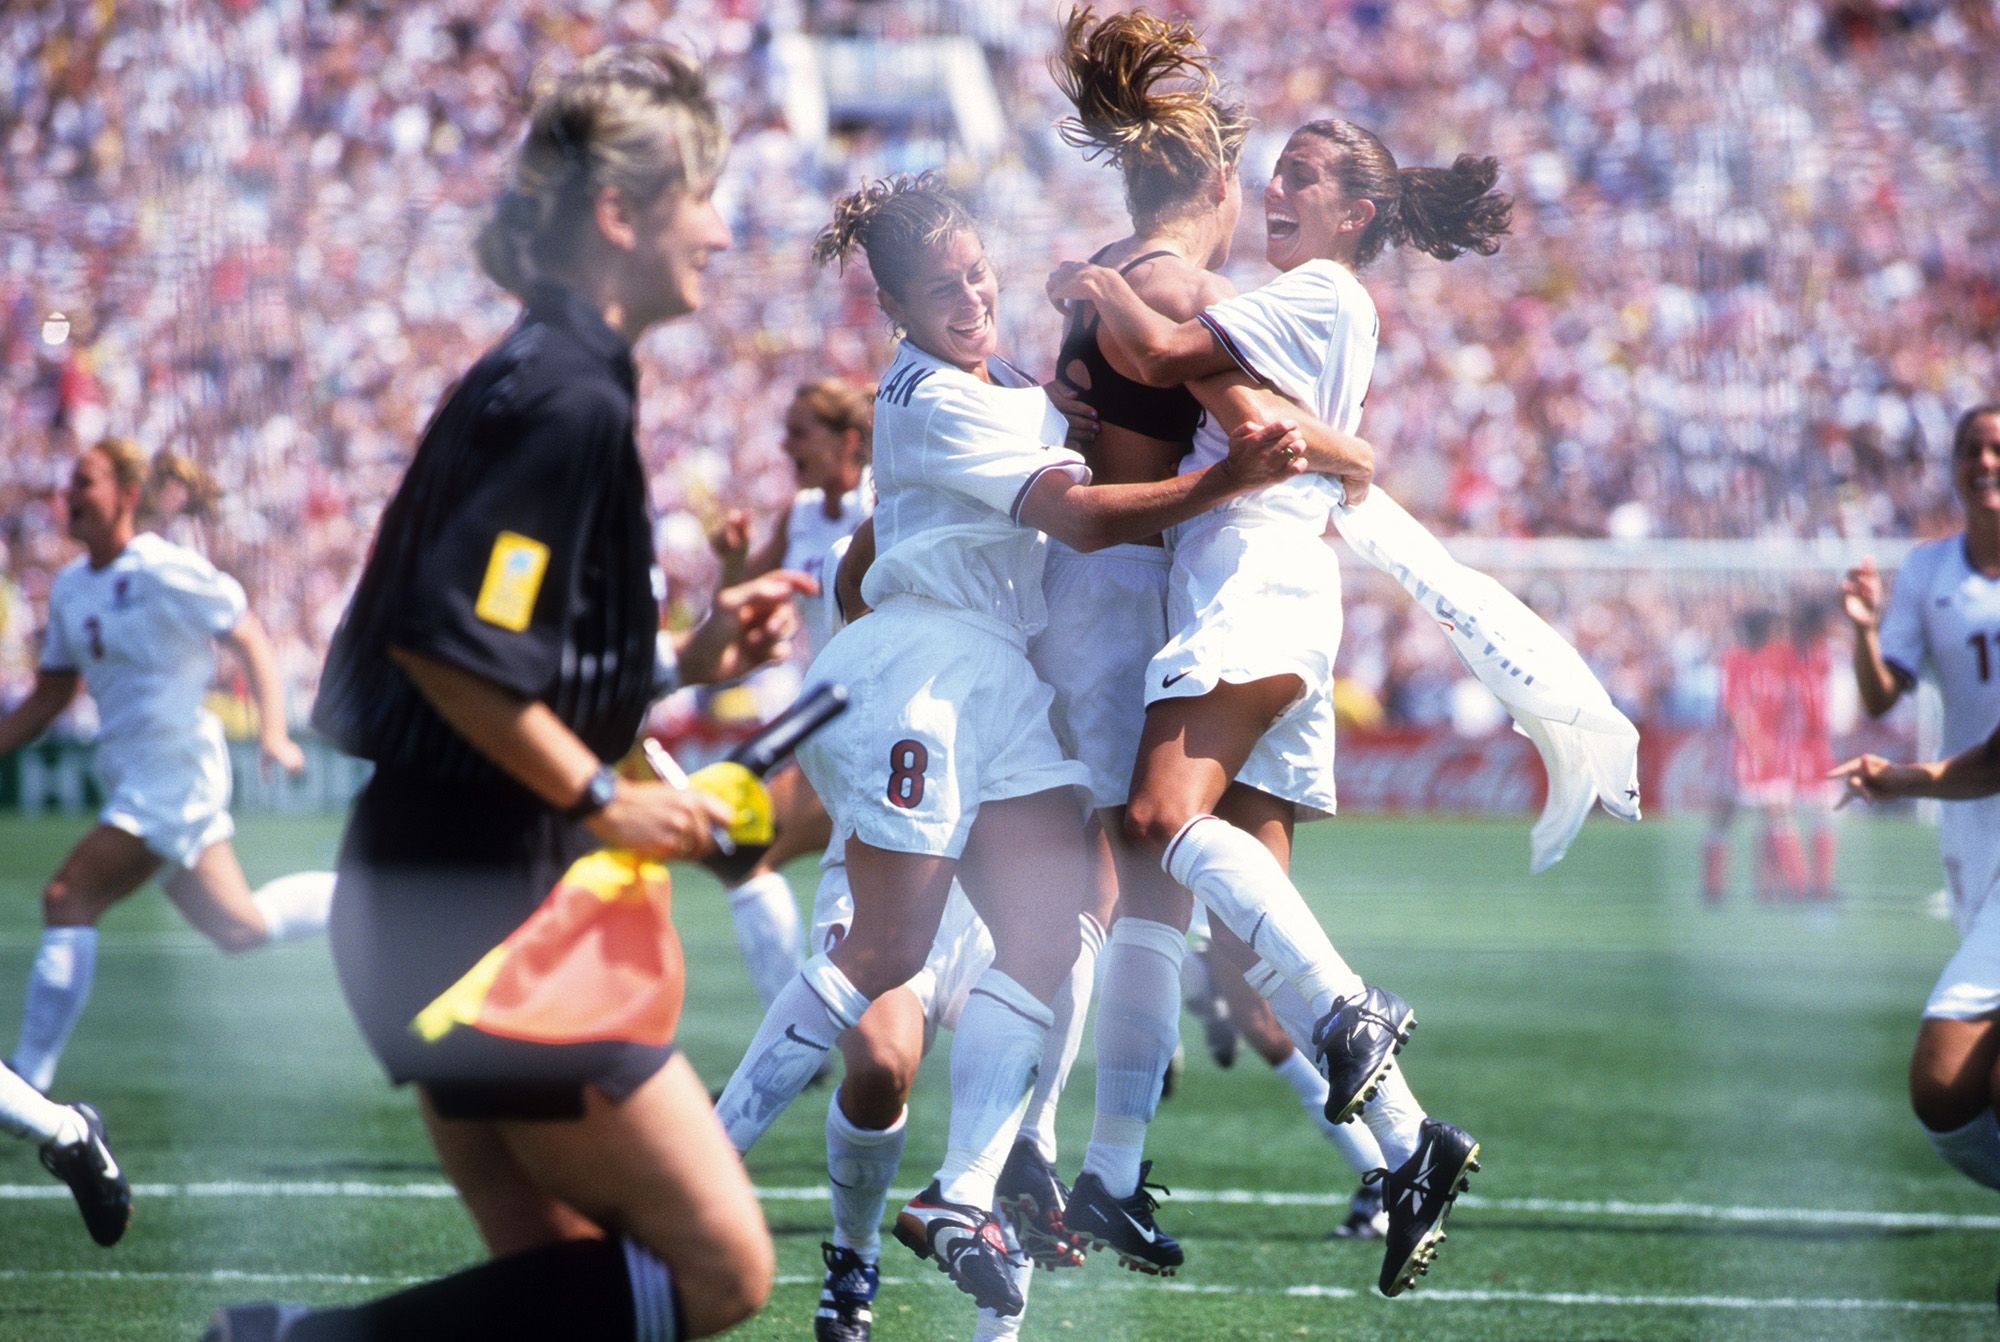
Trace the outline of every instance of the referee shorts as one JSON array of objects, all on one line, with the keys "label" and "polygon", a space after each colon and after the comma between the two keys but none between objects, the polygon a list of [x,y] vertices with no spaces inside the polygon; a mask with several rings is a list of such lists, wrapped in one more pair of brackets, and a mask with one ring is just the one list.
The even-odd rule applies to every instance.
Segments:
[{"label": "referee shorts", "polygon": [[664,1066],[674,1048],[612,1041],[557,1045],[505,1039],[462,1026],[435,1043],[424,1042],[410,1027],[415,1016],[533,913],[574,860],[598,845],[588,831],[563,819],[526,791],[510,785],[466,787],[379,770],[357,798],[340,854],[330,934],[340,984],[365,1039],[395,1084],[420,1083],[442,1115],[457,1119],[572,1119],[582,1116],[585,1085],[620,1101]]}]

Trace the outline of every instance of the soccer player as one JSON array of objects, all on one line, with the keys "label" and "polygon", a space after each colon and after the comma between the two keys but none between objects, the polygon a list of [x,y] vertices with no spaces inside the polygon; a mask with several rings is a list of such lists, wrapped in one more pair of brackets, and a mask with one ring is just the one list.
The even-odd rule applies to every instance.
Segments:
[{"label": "soccer player", "polygon": [[1703,898],[1710,904],[1721,903],[1727,890],[1731,825],[1740,808],[1753,808],[1759,818],[1757,888],[1758,898],[1803,897],[1809,881],[1805,852],[1793,822],[1803,713],[1799,688],[1798,658],[1783,631],[1777,611],[1759,607],[1744,611],[1738,618],[1738,642],[1723,657],[1721,707],[1731,740],[1734,789],[1716,799],[1704,845]]},{"label": "soccer player", "polygon": [[[874,508],[867,467],[872,429],[872,388],[854,386],[835,378],[823,378],[799,386],[784,418],[783,450],[793,463],[801,489],[763,544],[751,550],[747,515],[733,510],[711,541],[722,561],[722,582],[728,586],[782,567],[820,579],[831,548],[851,534]],[[782,868],[795,857],[824,848],[830,839],[830,824],[822,806],[794,762],[767,779],[775,816],[775,840],[743,877],[727,882],[729,907],[739,945],[754,984],[766,1008],[805,961],[796,900]],[[792,662],[801,674],[832,635],[824,602],[806,604]]]},{"label": "soccer player", "polygon": [[995,358],[997,281],[969,212],[929,174],[874,181],[840,200],[814,251],[823,262],[865,252],[883,310],[905,335],[877,387],[874,462],[879,498],[863,595],[871,613],[834,636],[812,674],[850,687],[855,706],[802,747],[799,758],[845,841],[855,920],[838,946],[814,956],[774,1003],[719,1103],[724,1113],[778,1110],[799,1092],[842,1031],[853,1027],[873,1000],[910,980],[927,957],[955,876],[992,936],[996,959],[972,990],[953,1042],[951,1132],[944,1167],[897,1218],[896,1236],[983,1305],[1009,1315],[1022,1308],[993,1206],[996,1177],[1013,1141],[1062,988],[1076,958],[1089,857],[1075,788],[1085,772],[1064,757],[1047,724],[1049,693],[1026,659],[1026,640],[1043,624],[1043,533],[1085,550],[1139,537],[1299,469],[1287,434],[1244,436],[1225,463],[1156,484],[1091,485],[1080,457],[1061,446],[1070,429],[1045,392]]},{"label": "soccer player", "polygon": [[[488,274],[523,301],[519,323],[459,380],[434,418],[384,519],[330,655],[314,720],[343,748],[376,761],[344,838],[332,939],[343,990],[368,1042],[395,1082],[414,1082],[430,1140],[492,1254],[492,1261],[350,1309],[232,1306],[214,1319],[213,1342],[452,1336],[626,1342],[708,1337],[759,1309],[772,1283],[772,1248],[760,1208],[693,1069],[672,1045],[620,1040],[542,1044],[461,1029],[426,1044],[410,1029],[413,1016],[530,916],[573,860],[602,845],[650,857],[701,857],[728,808],[690,791],[624,780],[609,766],[631,748],[656,688],[655,534],[635,434],[637,385],[631,348],[652,327],[699,307],[708,260],[731,241],[711,198],[725,137],[699,65],[676,48],[641,43],[599,51],[541,93],[478,252]],[[729,679],[786,650],[792,595],[811,581],[782,571],[722,592],[708,621],[675,649],[683,680]]]},{"label": "soccer player", "polygon": [[1969,409],[1955,426],[1950,475],[1966,521],[1962,532],[1918,546],[1904,561],[1884,609],[1881,579],[1869,557],[1848,572],[1842,582],[1843,608],[1854,629],[1853,665],[1862,703],[1879,717],[1923,678],[1937,685],[1944,713],[1943,765],[1887,766],[1871,756],[1849,762],[1835,771],[1850,790],[1866,797],[1909,795],[1941,797],[1939,841],[1954,919],[1963,939],[1926,1002],[1909,1072],[1910,1100],[1927,1138],[1943,1158],[1976,1182],[2000,1190],[2000,1130],[1994,1109],[2000,1097],[2000,859],[2000,798],[1991,794],[1995,724],[2000,722],[2000,402]]},{"label": "soccer player", "polygon": [[[1341,625],[1338,564],[1322,536],[1348,490],[1324,475],[1307,475],[1197,518],[1171,535],[1170,640],[1148,668],[1147,711],[1127,830],[1263,960],[1256,983],[1294,1037],[1313,1046],[1330,1089],[1325,1112],[1336,1123],[1360,1114],[1384,1151],[1390,1223],[1379,1287],[1390,1296],[1409,1288],[1434,1256],[1453,1197],[1476,1163],[1477,1143],[1460,1128],[1426,1117],[1395,1062],[1414,1017],[1400,997],[1365,983],[1338,954],[1271,849],[1289,841],[1293,823],[1333,811],[1332,667]],[[1391,244],[1411,244],[1445,260],[1472,249],[1490,255],[1507,226],[1510,204],[1493,190],[1496,162],[1462,155],[1451,169],[1401,169],[1375,135],[1346,121],[1313,121],[1292,134],[1265,193],[1266,257],[1284,274],[1255,292],[1205,307],[1196,320],[1177,322],[1146,304],[1115,268],[1067,264],[1050,279],[1051,298],[1095,303],[1112,358],[1128,375],[1162,386],[1239,370],[1341,429],[1354,429],[1372,370],[1377,332],[1374,305],[1354,273]],[[1241,802],[1227,819],[1215,809],[1233,787]],[[1188,466],[1209,460],[1199,441]]]},{"label": "soccer player", "polygon": [[260,717],[259,744],[264,760],[292,774],[303,769],[304,755],[288,735],[282,688],[266,634],[248,607],[241,585],[196,553],[140,528],[155,512],[151,481],[179,469],[171,455],[152,460],[131,440],[109,437],[78,456],[65,497],[69,533],[86,551],[57,574],[51,589],[47,629],[33,688],[0,722],[0,756],[36,738],[87,687],[101,717],[95,762],[107,799],[96,824],[73,848],[42,892],[45,929],[29,978],[19,1038],[7,1065],[36,1091],[49,1091],[65,1044],[90,999],[97,956],[99,919],[162,870],[162,886],[188,921],[225,951],[239,951],[321,931],[326,923],[332,873],[289,874],[252,891],[233,850],[229,762],[221,724],[203,704],[215,671],[213,645],[220,641],[242,661]]},{"label": "soccer player", "polygon": [[[1053,1137],[1017,1147],[1000,1190],[1020,1233],[1044,1241],[1078,1233],[1142,1273],[1172,1272],[1184,1259],[1180,1244],[1157,1223],[1142,1150],[1178,1040],[1179,982],[1192,899],[1146,851],[1125,842],[1126,812],[1145,714],[1147,667],[1167,639],[1169,556],[1161,536],[1085,554],[1052,541],[1044,585],[1050,623],[1030,648],[1036,668],[1055,693],[1054,725],[1067,751],[1089,769],[1092,806],[1116,869],[1119,908],[1105,947],[1096,1031],[1096,1117],[1076,1187],[1067,1199],[1053,1172]],[[1237,166],[1248,123],[1241,107],[1222,94],[1209,57],[1191,28],[1138,10],[1099,17],[1080,6],[1066,20],[1053,70],[1075,113],[1058,127],[1067,142],[1116,166],[1124,181],[1133,232],[1099,250],[1093,259],[1121,273],[1147,303],[1180,320],[1235,292],[1214,270],[1226,262],[1242,202]],[[1083,452],[1096,480],[1156,481],[1173,478],[1192,447],[1204,406],[1186,388],[1147,386],[1127,376],[1106,357],[1093,311],[1080,304],[1067,320],[1056,373],[1097,416],[1098,432]],[[1253,417],[1304,420],[1311,464],[1365,479],[1366,444],[1331,432],[1239,373],[1219,378],[1214,436]],[[1381,1164],[1368,1140],[1367,1168]]]}]

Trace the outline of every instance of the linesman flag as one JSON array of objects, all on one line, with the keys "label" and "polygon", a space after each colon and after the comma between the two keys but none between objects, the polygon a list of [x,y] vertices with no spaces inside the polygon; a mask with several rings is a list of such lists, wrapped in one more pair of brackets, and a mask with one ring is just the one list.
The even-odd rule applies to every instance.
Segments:
[{"label": "linesman flag", "polygon": [[671,884],[666,866],[622,851],[601,849],[576,860],[534,914],[413,1019],[411,1029],[427,1042],[436,1042],[462,1024],[502,1037],[542,1043],[575,1043],[616,1039],[661,1047],[672,1042],[682,1004],[685,976],[682,949],[671,920]]}]

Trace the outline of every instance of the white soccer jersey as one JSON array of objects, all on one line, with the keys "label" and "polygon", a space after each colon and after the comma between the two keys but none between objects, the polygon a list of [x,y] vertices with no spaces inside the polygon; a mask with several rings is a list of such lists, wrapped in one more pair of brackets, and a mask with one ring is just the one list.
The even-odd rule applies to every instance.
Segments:
[{"label": "white soccer jersey", "polygon": [[117,558],[99,571],[82,556],[58,572],[51,590],[48,627],[40,663],[42,670],[79,672],[98,707],[105,744],[195,732],[208,716],[202,705],[214,676],[213,639],[234,629],[247,610],[243,588],[198,553],[145,532],[133,538]]},{"label": "white soccer jersey", "polygon": [[[786,569],[805,572],[819,582],[823,592],[831,587],[839,558],[831,553],[836,544],[847,540],[874,508],[874,481],[866,471],[857,487],[840,496],[838,517],[828,518],[824,508],[824,491],[816,488],[799,492],[786,522],[786,548],[780,564]],[[824,601],[801,602],[803,632],[798,662],[803,667],[831,636],[833,629]]]},{"label": "white soccer jersey", "polygon": [[[874,517],[877,556],[863,582],[863,597],[872,609],[899,595],[915,596],[996,621],[1026,637],[1045,623],[1042,583],[1045,537],[1018,519],[1019,508],[1037,479],[1055,469],[1087,482],[1090,474],[1079,455],[1063,446],[1068,424],[1039,387],[996,386],[943,362],[905,341],[877,386],[872,462],[879,497]],[[1013,372],[995,360],[996,376],[1015,381]]]},{"label": "white soccer jersey", "polygon": [[[1256,289],[1207,308],[1199,318],[1243,371],[1345,433],[1356,431],[1371,378],[1379,333],[1379,318],[1371,297],[1349,269],[1329,260],[1312,260]],[[1308,474],[1237,499],[1218,512],[1268,513],[1323,525],[1331,507],[1342,500],[1341,486],[1330,477]],[[1184,472],[1219,462],[1227,452],[1227,436],[1216,426],[1205,424],[1181,468]]]}]

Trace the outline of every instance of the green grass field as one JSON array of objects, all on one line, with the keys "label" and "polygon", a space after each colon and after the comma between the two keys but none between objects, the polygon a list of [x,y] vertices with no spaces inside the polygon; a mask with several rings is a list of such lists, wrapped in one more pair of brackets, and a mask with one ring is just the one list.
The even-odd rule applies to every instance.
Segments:
[{"label": "green grass field", "polygon": [[[1839,907],[1699,906],[1697,823],[1593,824],[1553,873],[1528,877],[1526,823],[1347,819],[1307,829],[1299,849],[1299,880],[1351,962],[1416,1003],[1424,1024],[1404,1061],[1425,1104],[1483,1139],[1486,1169],[1454,1218],[1447,1251],[1421,1289],[1398,1302],[1375,1298],[1376,1247],[1322,1242],[1353,1182],[1285,1089],[1253,1055],[1224,1072],[1205,1056],[1194,1028],[1186,1077],[1152,1132],[1156,1174],[1176,1191],[1160,1215],[1188,1248],[1184,1275],[1167,1284],[1118,1271],[1109,1259],[1035,1283],[1025,1337],[1122,1339],[1946,1339],[1994,1337],[2000,1203],[1939,1162],[1907,1116],[1901,1076],[1918,1009],[1954,937],[1921,909],[1939,874],[1931,834],[1908,821],[1862,817],[1844,827]],[[97,1102],[140,1192],[133,1230],[116,1250],[98,1250],[27,1146],[0,1143],[0,1339],[192,1339],[216,1303],[253,1298],[352,1300],[474,1261],[480,1247],[430,1159],[409,1097],[384,1084],[348,1020],[320,942],[228,960],[199,940],[151,890],[107,919],[94,999],[65,1060],[56,1094]],[[734,1335],[753,1340],[809,1337],[824,1229],[823,1092],[810,1093],[751,1156],[778,1247],[780,1282],[768,1311]],[[682,874],[677,904],[692,973],[682,1044],[713,1085],[726,1078],[759,1015],[712,881]],[[0,1046],[10,1043],[39,926],[36,893],[83,821],[0,817]],[[970,1335],[970,1310],[939,1274],[887,1241],[876,1338],[916,1342]],[[253,880],[330,860],[337,821],[248,819],[238,844]],[[944,1068],[934,1063],[915,1100],[903,1185],[920,1184],[942,1153]],[[1086,1044],[1060,1129],[1071,1175],[1089,1129],[1093,1073]]]}]

